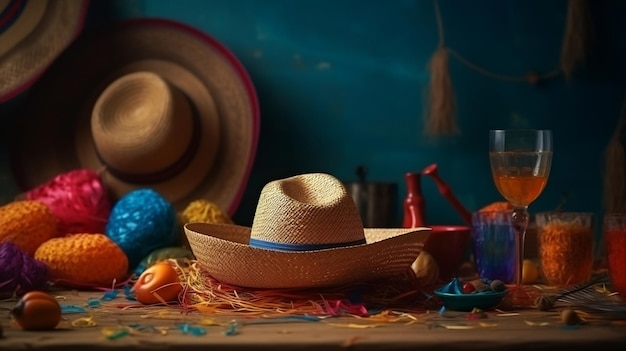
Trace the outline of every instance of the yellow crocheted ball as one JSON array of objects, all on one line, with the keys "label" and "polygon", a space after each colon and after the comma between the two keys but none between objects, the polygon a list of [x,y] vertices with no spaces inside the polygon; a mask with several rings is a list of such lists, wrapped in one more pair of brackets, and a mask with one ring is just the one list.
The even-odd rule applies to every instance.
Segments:
[{"label": "yellow crocheted ball", "polygon": [[201,222],[202,223],[222,223],[231,224],[233,223],[230,217],[216,204],[205,199],[201,199],[190,202],[179,215],[179,220],[181,224]]},{"label": "yellow crocheted ball", "polygon": [[0,207],[0,242],[11,241],[24,252],[32,256],[41,244],[57,235],[57,219],[47,206],[42,202],[34,200],[13,201]]},{"label": "yellow crocheted ball", "polygon": [[181,227],[188,223],[220,223],[233,224],[233,222],[229,216],[216,204],[205,199],[199,199],[189,203],[182,212],[178,213],[178,221],[181,226],[180,235],[183,246],[189,248],[189,244],[185,234]]},{"label": "yellow crocheted ball", "polygon": [[51,279],[59,279],[84,285],[105,286],[111,286],[113,280],[119,282],[127,278],[128,268],[128,259],[122,249],[104,234],[96,233],[79,233],[48,240],[39,247],[35,253],[35,259],[42,261],[49,267]]}]

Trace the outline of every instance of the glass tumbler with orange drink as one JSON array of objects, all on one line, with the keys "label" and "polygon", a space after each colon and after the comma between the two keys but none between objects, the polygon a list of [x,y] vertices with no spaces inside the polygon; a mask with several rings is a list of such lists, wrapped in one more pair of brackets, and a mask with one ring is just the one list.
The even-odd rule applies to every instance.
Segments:
[{"label": "glass tumbler with orange drink", "polygon": [[626,213],[609,213],[604,215],[603,226],[603,236],[607,261],[608,270],[611,286],[611,290],[618,293],[624,299],[626,299]]},{"label": "glass tumbler with orange drink", "polygon": [[555,286],[562,286],[575,285],[587,282],[590,278],[592,273],[594,256],[593,213],[579,212],[543,212],[536,214],[540,260],[542,272],[547,284]]}]

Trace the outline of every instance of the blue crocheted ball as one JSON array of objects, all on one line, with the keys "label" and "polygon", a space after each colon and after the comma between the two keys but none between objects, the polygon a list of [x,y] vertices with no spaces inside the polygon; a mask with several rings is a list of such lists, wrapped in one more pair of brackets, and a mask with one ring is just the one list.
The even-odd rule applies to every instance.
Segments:
[{"label": "blue crocheted ball", "polygon": [[165,247],[177,245],[180,239],[177,226],[175,210],[170,202],[152,188],[141,188],[132,191],[122,196],[113,207],[104,233],[121,248],[127,256],[129,261],[129,269],[133,270],[141,261],[145,257],[154,250]]}]

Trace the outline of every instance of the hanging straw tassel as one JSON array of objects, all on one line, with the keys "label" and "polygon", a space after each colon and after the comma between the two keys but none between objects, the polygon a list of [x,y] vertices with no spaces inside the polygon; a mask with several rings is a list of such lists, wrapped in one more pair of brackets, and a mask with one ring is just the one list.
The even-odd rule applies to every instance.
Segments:
[{"label": "hanging straw tassel", "polygon": [[591,37],[591,22],[588,10],[588,0],[568,0],[567,18],[564,36],[561,51],[561,68],[567,80],[570,79],[578,66],[585,62],[587,53],[589,49]]},{"label": "hanging straw tassel", "polygon": [[626,142],[626,97],[622,107],[621,114],[616,128],[610,141],[605,151],[604,194],[604,203],[606,212],[626,212],[626,154],[624,148],[624,142]]},{"label": "hanging straw tassel", "polygon": [[458,132],[455,113],[455,109],[454,92],[451,77],[449,71],[449,64],[448,51],[444,45],[440,45],[432,56],[429,64],[430,74],[429,104],[428,118],[426,122],[426,133],[430,135],[439,135],[452,134]]},{"label": "hanging straw tassel", "polygon": [[427,117],[425,127],[426,134],[436,136],[440,135],[453,134],[458,132],[455,113],[455,108],[454,91],[449,70],[449,56],[444,37],[443,24],[438,2],[434,0],[434,5],[438,29],[439,41],[439,45],[437,49],[431,57],[429,64],[430,76],[430,84],[429,88]]}]

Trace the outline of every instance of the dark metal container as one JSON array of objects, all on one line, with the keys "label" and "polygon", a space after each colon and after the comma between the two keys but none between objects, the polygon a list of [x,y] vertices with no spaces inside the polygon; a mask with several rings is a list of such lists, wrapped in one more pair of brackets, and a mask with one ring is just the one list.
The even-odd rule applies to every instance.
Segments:
[{"label": "dark metal container", "polygon": [[365,180],[366,170],[364,166],[359,166],[356,172],[360,180],[353,182],[343,182],[347,190],[353,199],[357,207],[362,219],[364,227],[369,228],[395,228],[399,227],[397,215],[398,203],[398,184],[391,182],[369,182]]}]

